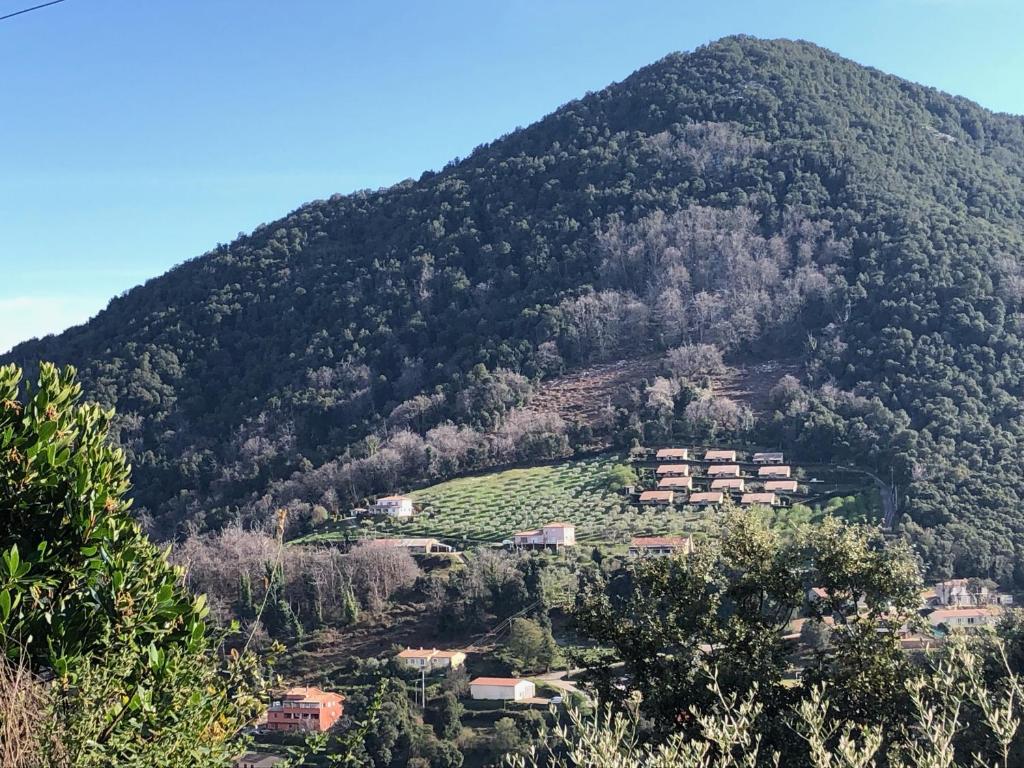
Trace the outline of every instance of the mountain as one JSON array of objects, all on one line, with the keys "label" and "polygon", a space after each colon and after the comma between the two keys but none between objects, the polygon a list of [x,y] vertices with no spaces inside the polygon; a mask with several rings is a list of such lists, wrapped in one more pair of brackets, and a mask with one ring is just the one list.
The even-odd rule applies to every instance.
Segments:
[{"label": "mountain", "polygon": [[[732,36],[689,53],[670,56],[416,180],[312,203],[117,297],[88,324],[16,347],[5,359],[32,367],[40,359],[77,365],[88,394],[119,409],[118,436],[134,460],[136,505],[168,534],[184,522],[214,527],[236,514],[260,515],[279,502],[332,507],[427,474],[444,475],[489,461],[557,454],[601,435],[524,407],[538,380],[591,363],[679,350],[634,408],[608,413],[607,439],[658,439],[712,422],[715,435],[749,433],[822,458],[859,463],[892,479],[901,495],[906,529],[937,576],[955,572],[1023,581],[1024,519],[1021,508],[1024,360],[1024,121],[857,64],[808,43]],[[722,354],[730,362],[784,359],[800,374],[773,389],[774,414],[752,425],[702,401],[691,370]]]}]

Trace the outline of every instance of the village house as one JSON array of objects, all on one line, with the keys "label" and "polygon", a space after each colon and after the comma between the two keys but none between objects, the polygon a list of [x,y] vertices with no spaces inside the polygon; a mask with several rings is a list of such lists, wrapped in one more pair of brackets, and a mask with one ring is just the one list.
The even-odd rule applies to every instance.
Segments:
[{"label": "village house", "polygon": [[726,450],[712,449],[705,452],[704,461],[709,462],[735,462],[737,455],[735,450]]},{"label": "village house", "polygon": [[771,492],[752,492],[743,494],[740,501],[741,505],[760,505],[775,506],[778,502],[776,494]]},{"label": "village house", "polygon": [[687,490],[692,488],[693,478],[686,475],[686,477],[666,477],[658,480],[657,487],[660,490]]},{"label": "village house", "polygon": [[402,650],[396,657],[406,665],[417,670],[434,671],[444,669],[453,669],[461,667],[465,663],[466,654],[461,651],[441,651],[437,649],[410,649]]},{"label": "village house", "polygon": [[415,513],[412,499],[406,496],[395,495],[389,496],[379,497],[369,509],[370,513],[376,515],[386,515],[398,518],[405,518],[412,517]]},{"label": "village house", "polygon": [[689,503],[696,506],[703,506],[718,505],[723,503],[724,497],[723,492],[717,491],[711,492],[699,492],[691,494],[689,499]]},{"label": "village house", "polygon": [[798,489],[798,485],[796,480],[769,480],[764,483],[764,490],[774,492],[786,492],[795,493]]},{"label": "village house", "polygon": [[784,460],[782,452],[758,452],[753,454],[753,462],[757,464],[782,464]]},{"label": "village house", "polygon": [[732,477],[740,477],[740,467],[735,464],[725,464],[723,465],[713,465],[708,468],[707,472],[708,476],[713,478]]},{"label": "village house", "polygon": [[454,547],[442,543],[438,540],[433,538],[389,538],[385,539],[376,539],[373,543],[380,546],[405,549],[411,554],[450,553],[454,551]]},{"label": "village house", "polygon": [[339,694],[324,691],[315,687],[297,687],[289,689],[274,697],[268,709],[265,727],[268,731],[317,731],[321,732],[329,730],[343,714],[344,697]]},{"label": "village house", "polygon": [[790,466],[782,466],[777,465],[773,466],[763,466],[758,468],[758,477],[761,479],[784,479],[790,477],[791,471]]},{"label": "village house", "polygon": [[478,677],[470,682],[470,689],[472,700],[501,700],[520,701],[537,696],[534,683],[525,679]]},{"label": "village house", "polygon": [[657,450],[656,457],[659,460],[671,461],[680,460],[684,461],[688,459],[688,449],[682,448],[662,448]]},{"label": "village house", "polygon": [[690,475],[689,466],[685,464],[663,464],[656,467],[655,474],[659,477],[685,477]]},{"label": "village house", "polygon": [[741,478],[719,478],[713,480],[710,485],[711,490],[730,491],[744,492],[745,488],[745,481]]},{"label": "village house", "polygon": [[674,496],[674,491],[670,490],[653,490],[642,492],[639,496],[639,503],[642,505],[656,505],[665,506],[673,504]]},{"label": "village house", "polygon": [[978,580],[964,579],[953,579],[937,583],[934,588],[934,597],[935,603],[941,606],[954,606],[977,607],[995,604],[1004,606],[1013,604],[1013,597],[1007,594],[995,592]]},{"label": "village house", "polygon": [[281,756],[263,752],[247,752],[235,761],[235,768],[272,768],[285,762],[286,758]]},{"label": "village house", "polygon": [[689,554],[693,551],[692,537],[672,536],[664,536],[662,537],[636,537],[631,540],[628,552],[629,557],[649,556],[656,557],[667,557],[678,553]]},{"label": "village house", "polygon": [[513,534],[513,546],[524,548],[549,548],[556,549],[567,546],[575,546],[575,525],[559,522],[554,522],[543,525],[540,529],[524,531]]},{"label": "village house", "polygon": [[945,627],[949,629],[962,628],[967,629],[991,626],[997,623],[1002,613],[1002,609],[997,607],[981,607],[979,608],[943,608],[937,609],[928,614],[927,619],[932,627]]}]

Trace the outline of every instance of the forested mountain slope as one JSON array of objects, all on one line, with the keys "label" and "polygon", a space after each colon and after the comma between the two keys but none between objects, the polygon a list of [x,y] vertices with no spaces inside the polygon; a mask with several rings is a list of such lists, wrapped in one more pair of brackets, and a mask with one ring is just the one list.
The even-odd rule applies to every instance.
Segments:
[{"label": "forested mountain slope", "polygon": [[559,452],[577,437],[558,420],[520,410],[535,379],[581,365],[682,347],[666,379],[641,406],[644,415],[608,414],[615,433],[655,438],[687,414],[695,394],[684,382],[712,344],[729,358],[802,360],[802,379],[776,392],[777,417],[757,429],[793,448],[890,471],[905,495],[910,533],[936,569],[1024,579],[1014,564],[1024,545],[1021,393],[1024,374],[1024,121],[852,63],[811,44],[740,37],[670,56],[413,182],[313,203],[122,295],[87,325],[17,347],[8,358],[30,365],[42,358],[78,365],[89,395],[119,407],[121,439],[134,459],[137,503],[169,531],[186,519],[213,526],[240,509],[256,514],[279,502],[335,504],[424,473],[443,475],[477,462]]}]

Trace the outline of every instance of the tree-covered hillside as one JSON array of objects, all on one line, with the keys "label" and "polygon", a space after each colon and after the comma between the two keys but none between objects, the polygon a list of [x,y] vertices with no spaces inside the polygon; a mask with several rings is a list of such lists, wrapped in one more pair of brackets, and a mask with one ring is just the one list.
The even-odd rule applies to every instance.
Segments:
[{"label": "tree-covered hillside", "polygon": [[584,363],[672,348],[668,379],[651,394],[645,424],[614,413],[608,417],[657,438],[658,424],[689,415],[695,397],[680,371],[710,357],[802,359],[804,376],[777,388],[777,419],[761,428],[784,445],[892,473],[913,522],[907,528],[936,570],[1024,580],[1015,564],[1024,547],[1021,389],[1024,375],[1024,121],[852,63],[811,44],[740,37],[670,56],[413,182],[313,203],[114,299],[106,310],[85,326],[17,347],[8,358],[29,365],[41,359],[77,364],[89,395],[119,407],[120,437],[134,462],[137,504],[168,531],[187,520],[213,526],[239,511],[255,515],[277,503],[338,504],[426,473],[441,476],[474,464],[562,452],[578,437],[556,417],[523,410],[535,380]]}]

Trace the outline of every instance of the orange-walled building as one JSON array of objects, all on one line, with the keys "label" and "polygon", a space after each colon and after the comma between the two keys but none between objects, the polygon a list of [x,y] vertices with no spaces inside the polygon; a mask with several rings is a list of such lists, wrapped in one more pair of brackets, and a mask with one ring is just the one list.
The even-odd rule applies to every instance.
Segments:
[{"label": "orange-walled building", "polygon": [[332,727],[343,714],[344,697],[339,694],[324,691],[315,687],[299,687],[289,689],[274,697],[267,712],[266,729],[270,731],[326,731]]}]

